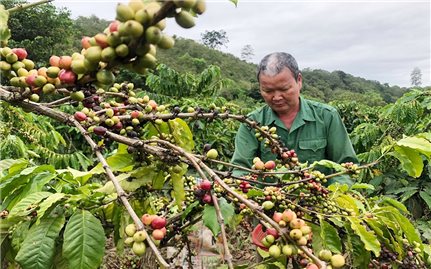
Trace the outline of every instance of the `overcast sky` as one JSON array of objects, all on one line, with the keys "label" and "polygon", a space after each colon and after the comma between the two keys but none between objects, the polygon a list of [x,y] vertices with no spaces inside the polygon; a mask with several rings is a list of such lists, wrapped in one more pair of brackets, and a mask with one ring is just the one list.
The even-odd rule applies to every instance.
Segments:
[{"label": "overcast sky", "polygon": [[[180,29],[172,18],[168,22],[167,33],[200,41],[201,34],[208,30],[225,30],[230,42],[221,50],[240,57],[242,49],[248,44],[252,47],[254,54],[252,62],[257,63],[267,54],[276,51],[290,52],[297,60],[300,68],[323,69],[329,71],[340,70],[353,75],[391,85],[410,86],[410,73],[416,66],[422,71],[422,86],[431,86],[431,33],[431,1],[427,0],[414,1],[362,0],[327,1],[319,0],[309,1],[305,0],[299,1],[288,0],[268,1],[239,0],[237,7],[228,0],[207,0],[207,12],[197,18],[195,27],[190,29]],[[88,1],[78,0],[57,0],[53,4],[70,9],[73,18],[93,15],[112,21],[115,17],[115,7],[118,2],[129,2],[125,0],[92,0]]]}]

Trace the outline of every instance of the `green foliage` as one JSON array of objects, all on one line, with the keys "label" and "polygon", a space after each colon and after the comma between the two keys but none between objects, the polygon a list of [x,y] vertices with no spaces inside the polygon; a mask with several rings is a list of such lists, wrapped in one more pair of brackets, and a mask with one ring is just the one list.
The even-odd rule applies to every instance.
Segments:
[{"label": "green foliage", "polygon": [[[218,92],[232,84],[231,80],[222,79],[219,66],[210,66],[204,70],[200,74],[186,73],[181,73],[161,63],[153,74],[149,74],[146,79],[147,93],[155,100],[159,103],[164,103],[169,109],[179,105],[181,110],[185,111],[189,108],[197,109],[201,108],[210,107],[216,108],[219,113],[227,110],[233,114],[246,114],[250,112],[259,105],[247,100],[240,100],[233,102],[228,102],[224,97],[218,97]],[[235,135],[240,123],[236,121],[222,121],[216,117],[212,120],[198,119],[191,119],[187,120],[194,138],[195,148],[199,153],[202,150],[205,144],[209,144],[221,154],[221,160],[229,161],[233,153]]]},{"label": "green foliage", "polygon": [[375,122],[378,118],[380,107],[369,106],[364,103],[362,103],[355,101],[346,101],[351,99],[347,99],[343,100],[335,101],[329,103],[337,109],[349,134],[358,126],[361,125],[368,125],[365,123],[371,123]]},{"label": "green foliage", "polygon": [[238,59],[233,55],[214,50],[188,39],[177,37],[175,46],[171,50],[158,51],[158,58],[161,62],[174,69],[183,73],[200,73],[205,68],[211,65],[220,67],[222,79],[229,79],[235,82],[238,86],[233,88],[238,88],[238,93],[233,95],[237,97],[241,92],[246,94],[250,89],[252,83],[256,82],[255,74],[256,70],[256,65],[247,63]]},{"label": "green foliage", "polygon": [[20,265],[24,269],[28,268],[43,269],[49,268],[53,265],[53,261],[55,253],[56,241],[65,222],[64,216],[60,216],[55,218],[45,218],[38,224],[33,225],[29,231],[15,259]]},{"label": "green foliage", "polygon": [[85,269],[99,268],[104,254],[105,242],[104,228],[102,226],[101,222],[88,211],[82,210],[84,211],[78,211],[71,216],[65,228],[64,235],[63,252],[62,254],[67,261],[70,268]]},{"label": "green foliage", "polygon": [[[203,213],[203,217],[202,215],[204,225],[209,228],[212,232],[214,236],[218,236],[216,235],[219,234],[220,230],[220,225],[217,221],[217,214],[215,209],[214,206],[208,204],[204,206]],[[229,222],[233,217],[235,213],[234,212],[234,208],[232,204],[228,203],[227,203],[226,199],[222,198],[217,200],[221,209],[221,213],[224,220],[225,224],[228,224]]]},{"label": "green foliage", "polygon": [[6,10],[3,4],[1,5],[0,6],[0,41],[2,45],[7,43],[11,35],[11,32],[7,24],[9,18],[9,14]]},{"label": "green foliage", "polygon": [[80,43],[80,38],[83,36],[94,36],[98,33],[102,33],[106,28],[109,25],[110,21],[103,19],[102,19],[98,17],[93,14],[94,15],[88,16],[90,17],[82,16],[78,16],[73,22],[76,28],[79,35],[77,35],[77,39]]},{"label": "green foliage", "polygon": [[151,89],[150,91],[159,95],[165,95],[173,97],[174,96],[179,98],[184,97],[188,97],[213,96],[222,88],[226,87],[230,81],[226,79],[221,78],[220,68],[216,66],[210,66],[197,75],[194,75],[190,73],[180,73],[169,67],[163,64],[158,65],[155,73],[150,73],[146,78],[146,85]]},{"label": "green foliage", "polygon": [[[11,47],[21,47],[26,48],[29,57],[36,63],[41,64],[45,64],[51,55],[64,55],[70,52],[73,44],[74,32],[73,21],[70,17],[70,11],[63,9],[57,9],[54,5],[49,3],[49,4],[40,5],[35,7],[11,14],[8,23],[12,35],[8,45]],[[27,1],[21,0],[2,0],[2,4],[8,9],[17,5],[27,3]]]},{"label": "green foliage", "polygon": [[63,168],[72,167],[78,169],[83,168],[85,169],[94,162],[81,151],[76,149],[70,138],[67,139],[69,127],[62,134],[55,129],[47,118],[28,113],[23,112],[22,109],[11,106],[5,102],[1,102],[0,129],[0,154],[4,159],[9,158],[25,158],[32,159],[36,162],[41,163],[48,162],[54,165],[58,168]]},{"label": "green foliage", "polygon": [[[348,129],[358,124],[351,133],[351,139],[360,159],[364,162],[380,161],[377,168],[372,168],[362,175],[359,181],[370,183],[376,188],[372,191],[367,192],[371,194],[385,194],[404,203],[415,218],[430,218],[431,209],[427,201],[427,191],[431,185],[430,153],[431,141],[429,131],[431,124],[431,95],[430,91],[411,90],[400,98],[394,103],[381,108],[373,108],[363,105],[359,106],[355,105],[337,104],[343,117],[347,122]],[[382,153],[385,156],[392,156],[396,158],[382,157]],[[401,168],[405,173],[400,172]]]},{"label": "green foliage", "polygon": [[372,81],[361,78],[355,77],[342,71],[336,71],[330,72],[318,69],[314,70],[307,68],[302,70],[303,78],[303,94],[320,100],[325,102],[347,100],[356,100],[357,102],[372,106],[378,106],[387,103],[391,103],[395,101],[406,92],[406,90],[397,86],[393,86],[391,87],[386,84],[381,84],[376,81]]}]

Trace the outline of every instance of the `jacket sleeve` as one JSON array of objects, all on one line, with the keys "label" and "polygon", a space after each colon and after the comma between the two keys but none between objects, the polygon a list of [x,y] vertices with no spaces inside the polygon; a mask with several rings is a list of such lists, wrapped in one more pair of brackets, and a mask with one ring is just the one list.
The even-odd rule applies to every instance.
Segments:
[{"label": "jacket sleeve", "polygon": [[[258,146],[259,148],[259,142],[254,134],[254,130],[248,128],[245,124],[241,124],[236,135],[235,140],[235,150],[232,158],[231,163],[236,165],[241,166],[248,168],[251,168],[252,164],[253,158],[257,156]],[[248,173],[238,169],[234,169],[233,174],[238,176]]]},{"label": "jacket sleeve", "polygon": [[[327,154],[330,160],[339,163],[351,162],[355,163],[359,163],[355,152],[349,137],[346,129],[338,112],[334,110],[331,115],[331,119],[328,126],[328,137]],[[342,184],[352,185],[353,181],[349,175],[341,175],[330,179],[328,182],[329,185],[336,182]]]},{"label": "jacket sleeve", "polygon": [[331,118],[327,127],[327,132],[328,136],[327,141],[328,142],[327,149],[327,155],[331,161],[332,160],[338,163],[350,162],[357,163],[359,162],[356,155],[346,129],[338,112],[334,109],[331,114]]}]

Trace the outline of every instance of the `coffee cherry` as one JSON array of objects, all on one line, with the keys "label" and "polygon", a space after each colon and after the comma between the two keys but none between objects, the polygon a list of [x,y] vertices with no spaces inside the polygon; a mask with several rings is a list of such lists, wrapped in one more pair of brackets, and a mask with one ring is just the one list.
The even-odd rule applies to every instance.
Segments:
[{"label": "coffee cherry", "polygon": [[146,247],[144,242],[134,242],[132,248],[132,250],[136,255],[141,256],[146,253]]},{"label": "coffee cherry", "polygon": [[289,245],[285,245],[282,247],[282,251],[284,255],[288,256],[288,257],[292,255],[294,251],[293,246]]},{"label": "coffee cherry", "polygon": [[331,265],[335,268],[340,268],[345,265],[345,260],[344,256],[343,256],[339,254],[336,254],[332,256],[330,262],[331,260]]},{"label": "coffee cherry", "polygon": [[269,245],[270,243],[270,245],[274,243],[275,239],[275,237],[273,235],[269,234],[264,237],[264,238]]},{"label": "coffee cherry", "polygon": [[271,201],[266,201],[262,203],[262,206],[264,210],[269,210],[273,208],[274,207],[274,203]]},{"label": "coffee cherry", "polygon": [[135,224],[130,224],[126,226],[125,231],[126,235],[130,237],[132,237],[136,232],[136,228]]},{"label": "coffee cherry", "polygon": [[269,252],[270,256],[275,257],[273,258],[278,258],[281,254],[281,250],[279,246],[277,245],[273,245],[269,248]]},{"label": "coffee cherry", "polygon": [[151,225],[151,227],[154,229],[160,229],[166,226],[166,219],[162,217],[157,216],[152,220]]},{"label": "coffee cherry", "polygon": [[162,240],[164,238],[165,234],[161,229],[155,229],[154,231],[153,229],[152,236],[155,240]]},{"label": "coffee cherry", "polygon": [[332,252],[330,250],[326,249],[321,249],[323,250],[319,251],[318,256],[321,260],[326,261],[330,261],[332,256]]},{"label": "coffee cherry", "polygon": [[146,235],[144,231],[137,231],[133,236],[133,240],[136,242],[141,242],[145,240],[146,239]]},{"label": "coffee cherry", "polygon": [[141,222],[142,220],[143,224],[148,226],[151,225],[152,221],[158,216],[155,215],[145,214],[141,217]]},{"label": "coffee cherry", "polygon": [[201,182],[200,185],[199,185],[202,190],[209,191],[211,189],[212,185],[212,184],[209,180],[205,180]]},{"label": "coffee cherry", "polygon": [[292,230],[291,230],[289,234],[292,239],[297,240],[301,238],[302,237],[302,233],[300,229],[294,229]]},{"label": "coffee cherry", "polygon": [[83,112],[77,111],[76,113],[75,111],[74,118],[78,121],[85,121],[87,118],[87,114],[86,116]]},{"label": "coffee cherry", "polygon": [[202,201],[207,204],[213,203],[212,202],[212,198],[210,194],[206,193],[202,198]]},{"label": "coffee cherry", "polygon": [[102,126],[98,126],[94,128],[93,131],[96,135],[103,136],[106,134],[107,129],[104,127]]},{"label": "coffee cherry", "polygon": [[218,157],[218,153],[216,149],[211,149],[207,152],[206,157],[209,159],[216,159]]},{"label": "coffee cherry", "polygon": [[127,237],[124,241],[125,244],[129,246],[131,246],[134,242],[134,241],[133,237]]},{"label": "coffee cherry", "polygon": [[275,168],[276,166],[275,162],[271,160],[269,161],[267,161],[264,165],[265,168],[269,170],[271,170]]}]

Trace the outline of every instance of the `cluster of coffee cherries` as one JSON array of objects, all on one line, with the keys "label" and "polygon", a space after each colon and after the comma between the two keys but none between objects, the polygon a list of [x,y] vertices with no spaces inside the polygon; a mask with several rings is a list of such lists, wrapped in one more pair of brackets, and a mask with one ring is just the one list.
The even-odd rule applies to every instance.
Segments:
[{"label": "cluster of coffee cherries", "polygon": [[342,163],[341,166],[349,171],[352,176],[358,176],[356,175],[360,174],[360,170],[357,164],[355,164],[352,162],[345,162],[347,163]]},{"label": "cluster of coffee cherries", "polygon": [[288,201],[286,197],[286,193],[284,189],[279,187],[273,186],[266,186],[263,190],[263,197],[262,197],[251,198],[259,202],[263,198],[264,202],[262,203],[262,207],[266,210],[281,210],[288,209],[289,206]]},{"label": "cluster of coffee cherries", "polygon": [[191,204],[195,201],[196,201],[196,197],[194,193],[195,189],[197,189],[197,181],[195,177],[191,175],[186,175],[182,177],[183,183],[184,181],[184,186],[187,191],[185,193],[185,201],[184,199],[185,206],[187,206]]},{"label": "cluster of coffee cherries", "polygon": [[[165,105],[159,105],[146,95],[141,98],[136,98],[136,104],[140,109],[128,111],[125,106],[129,103],[126,99],[125,103],[119,103],[115,101],[103,102],[98,103],[89,107],[85,107],[80,111],[75,112],[74,118],[87,128],[89,133],[93,133],[99,136],[104,136],[108,130],[131,138],[140,137],[145,134],[142,127],[150,120],[144,116],[149,114],[154,115],[156,119],[154,121],[155,124],[162,124],[164,121],[156,117],[165,111]],[[84,93],[79,92],[74,92],[76,101],[81,101],[84,103],[86,99]],[[163,134],[163,137],[156,137],[166,140],[174,142],[174,136],[167,134]],[[113,86],[121,88],[125,85],[130,89],[133,89],[133,84],[129,83],[122,85],[118,84]],[[99,96],[91,96],[93,102],[96,102],[95,98]]]},{"label": "cluster of coffee cherries", "polygon": [[253,162],[252,169],[264,171],[272,170],[276,168],[276,164],[275,161],[271,160],[267,161],[268,162],[263,162],[259,157],[255,157],[253,160]]},{"label": "cluster of coffee cherries", "polygon": [[431,268],[431,258],[429,258],[426,262],[422,260],[421,256],[419,255],[422,251],[421,248],[421,244],[417,242],[413,242],[413,245],[409,244],[408,240],[404,240],[404,247],[406,255],[402,261],[402,265],[398,268],[408,269],[406,268],[413,269],[420,269]]},{"label": "cluster of coffee cherries", "polygon": [[[262,137],[262,132],[267,133],[269,133],[270,136],[275,139],[278,139],[278,135],[276,133],[277,130],[276,127],[262,126],[261,125],[260,130],[255,128],[255,136],[259,141],[263,141],[264,137],[263,135]],[[270,142],[266,138],[265,143]]]},{"label": "cluster of coffee cherries", "polygon": [[[289,238],[295,243],[291,244],[283,244],[276,229],[272,228],[268,228],[265,233],[265,235],[261,241],[262,245],[268,248],[269,255],[274,258],[278,258],[282,255],[289,257],[299,254],[303,254],[299,247],[306,247],[311,243],[312,237],[312,231],[311,227],[293,211],[289,209],[282,212],[273,212],[272,219],[281,227],[282,231],[288,233]],[[345,264],[345,259],[343,255],[339,254],[332,254],[330,250],[319,251],[319,258],[330,263],[327,268],[342,268]],[[304,268],[313,269],[318,269],[317,265],[315,264],[304,255],[301,255],[300,263]]]},{"label": "cluster of coffee cherries", "polygon": [[409,268],[416,269],[421,269],[430,268],[431,262],[427,264],[421,258],[418,254],[422,252],[420,247],[420,243],[414,241],[412,246],[407,239],[404,239],[404,246],[405,255],[402,261],[396,260],[400,255],[396,252],[391,250],[387,247],[383,246],[381,250],[379,258],[374,259],[368,264],[368,268],[385,269],[394,268],[393,265],[396,264],[398,269],[399,268],[405,269]]},{"label": "cluster of coffee cherries", "polygon": [[211,181],[204,179],[206,180],[201,181],[199,184],[195,185],[194,194],[197,199],[203,204],[212,204],[213,202],[211,194],[211,192],[213,185]]},{"label": "cluster of coffee cherries", "polygon": [[239,182],[239,184],[238,185],[240,190],[244,193],[248,193],[248,192],[252,187],[252,185],[247,181],[242,180],[238,180]]},{"label": "cluster of coffee cherries", "polygon": [[[148,230],[152,230],[151,235],[152,239],[156,245],[159,245],[161,240],[165,237],[167,232],[166,227],[167,222],[165,218],[160,216],[148,214],[144,214],[141,218],[142,222],[148,229]],[[131,223],[125,227],[125,233],[128,237],[124,241],[126,245],[132,246],[132,250],[136,255],[141,256],[146,253],[146,246],[145,241],[147,238],[145,232],[141,230],[137,230],[135,224]]]}]

